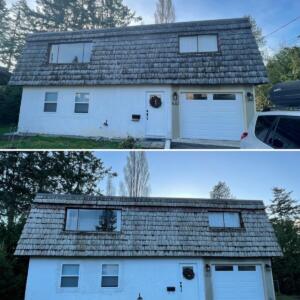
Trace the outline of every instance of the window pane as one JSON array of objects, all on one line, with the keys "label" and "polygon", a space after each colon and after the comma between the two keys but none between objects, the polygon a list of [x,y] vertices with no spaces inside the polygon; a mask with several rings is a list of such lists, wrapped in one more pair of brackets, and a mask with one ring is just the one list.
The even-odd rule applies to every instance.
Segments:
[{"label": "window pane", "polygon": [[66,230],[77,230],[78,214],[78,209],[67,209],[66,226]]},{"label": "window pane", "polygon": [[232,266],[218,265],[220,266],[215,266],[215,271],[233,271],[233,266]]},{"label": "window pane", "polygon": [[77,43],[73,44],[60,44],[59,46],[58,63],[81,63],[83,60],[83,44],[81,43]]},{"label": "window pane", "polygon": [[215,35],[201,35],[199,36],[198,37],[198,51],[201,52],[214,52],[218,51],[218,47],[217,36]]},{"label": "window pane", "polygon": [[256,266],[248,266],[240,265],[242,266],[238,266],[238,271],[256,271]]},{"label": "window pane", "polygon": [[236,100],[236,95],[234,94],[214,94],[213,96],[213,100]]},{"label": "window pane", "polygon": [[268,135],[270,131],[274,124],[277,117],[275,116],[261,116],[257,118],[257,120],[255,130],[255,134],[257,138],[264,142],[265,142]]},{"label": "window pane", "polygon": [[118,277],[116,276],[102,276],[101,285],[103,287],[118,287]]},{"label": "window pane", "polygon": [[276,131],[272,138],[272,146],[276,149],[299,149],[300,147],[300,117],[281,117],[278,124]]},{"label": "window pane", "polygon": [[51,48],[50,52],[49,63],[57,63],[58,57],[58,49],[59,45],[52,45]]},{"label": "window pane", "polygon": [[207,100],[207,94],[202,94],[196,93],[198,94],[192,93],[187,93],[186,95],[186,99],[189,100]]},{"label": "window pane", "polygon": [[64,264],[62,267],[62,275],[69,275],[78,276],[79,274],[79,265],[77,264]]},{"label": "window pane", "polygon": [[83,210],[79,210],[79,220],[78,224],[79,230],[84,231],[100,231],[99,229],[101,225],[102,210],[93,210],[81,209]]},{"label": "window pane", "polygon": [[180,37],[180,52],[183,53],[197,52],[197,36],[189,36],[185,37]]},{"label": "window pane", "polygon": [[78,285],[79,277],[62,277],[61,280],[61,287],[78,287]]},{"label": "window pane", "polygon": [[102,267],[102,275],[111,275],[118,276],[119,270],[119,265],[117,264],[103,264]]},{"label": "window pane", "polygon": [[75,106],[75,113],[88,113],[89,104],[82,103],[82,104],[80,103],[76,103]]},{"label": "window pane", "polygon": [[224,227],[223,213],[222,212],[218,213],[220,212],[209,212],[209,226],[212,227]]},{"label": "window pane", "polygon": [[92,43],[85,43],[84,46],[84,51],[83,62],[85,63],[90,62],[91,55],[92,49]]},{"label": "window pane", "polygon": [[57,102],[58,94],[59,93],[53,92],[46,92],[45,95],[45,102]]},{"label": "window pane", "polygon": [[225,228],[226,227],[240,227],[240,217],[239,213],[229,213],[225,212],[224,215]]},{"label": "window pane", "polygon": [[75,98],[75,102],[78,103],[88,103],[89,101],[89,93],[76,93]]},{"label": "window pane", "polygon": [[45,103],[44,106],[44,112],[56,112],[57,108],[57,103]]}]

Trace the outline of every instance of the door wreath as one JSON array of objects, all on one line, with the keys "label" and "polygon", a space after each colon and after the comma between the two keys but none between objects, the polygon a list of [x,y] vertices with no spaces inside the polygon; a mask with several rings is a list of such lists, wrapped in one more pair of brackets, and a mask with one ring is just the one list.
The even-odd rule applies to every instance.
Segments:
[{"label": "door wreath", "polygon": [[151,96],[150,101],[150,103],[151,107],[156,108],[157,108],[161,107],[162,103],[161,98],[155,95],[153,96]]},{"label": "door wreath", "polygon": [[195,275],[193,268],[189,267],[185,267],[184,269],[183,267],[183,275],[185,279],[190,280],[194,279]]}]

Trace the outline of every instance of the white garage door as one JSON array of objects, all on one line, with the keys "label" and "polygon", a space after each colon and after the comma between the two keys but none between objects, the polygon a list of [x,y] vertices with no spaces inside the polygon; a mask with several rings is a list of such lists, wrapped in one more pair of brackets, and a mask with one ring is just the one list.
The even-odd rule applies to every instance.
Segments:
[{"label": "white garage door", "polygon": [[243,95],[241,93],[180,93],[180,130],[181,138],[200,139],[231,140],[240,140],[241,135],[244,130]]},{"label": "white garage door", "polygon": [[213,300],[265,300],[263,283],[261,267],[258,265],[213,265],[212,268]]}]

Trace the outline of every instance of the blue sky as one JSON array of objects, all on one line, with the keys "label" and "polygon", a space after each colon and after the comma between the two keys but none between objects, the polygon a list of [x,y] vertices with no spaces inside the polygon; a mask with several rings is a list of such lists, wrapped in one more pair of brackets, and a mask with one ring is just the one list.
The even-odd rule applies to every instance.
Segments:
[{"label": "blue sky", "polygon": [[[208,197],[211,189],[219,180],[224,181],[230,186],[232,192],[237,198],[244,199],[253,199],[264,200],[266,204],[272,198],[271,188],[275,186],[283,187],[290,191],[294,191],[293,195],[295,199],[300,200],[300,152],[241,152],[223,151],[211,152],[207,151],[177,152],[167,152],[153,151],[146,154],[148,159],[151,181],[151,196],[179,197],[191,197],[195,198]],[[118,151],[110,151],[106,152],[97,152],[96,155],[103,160],[106,167],[110,167],[120,175],[113,181],[118,191],[119,180],[123,178],[123,170],[128,152]],[[106,180],[101,186],[104,193]]]},{"label": "blue sky", "polygon": [[[258,24],[263,30],[264,35],[269,33],[300,15],[300,0],[173,0],[176,9],[177,21],[182,21],[199,20],[225,18],[240,17],[246,15],[252,15],[256,20]],[[300,19],[284,29],[273,35],[268,38],[268,47],[271,52],[275,52],[282,46],[287,46],[300,45],[300,39],[296,37],[300,36]],[[136,11],[137,15],[142,16],[145,24],[150,24],[154,22],[154,13],[156,0],[123,0],[130,8]],[[28,0],[31,5],[34,5],[35,0]],[[6,0],[10,3],[17,0]]]}]

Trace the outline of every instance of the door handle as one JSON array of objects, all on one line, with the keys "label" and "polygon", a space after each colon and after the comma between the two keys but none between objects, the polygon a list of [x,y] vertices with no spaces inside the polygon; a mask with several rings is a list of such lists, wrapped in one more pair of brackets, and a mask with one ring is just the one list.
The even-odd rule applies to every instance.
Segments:
[{"label": "door handle", "polygon": [[149,112],[148,108],[146,111],[146,118],[148,121]]}]

